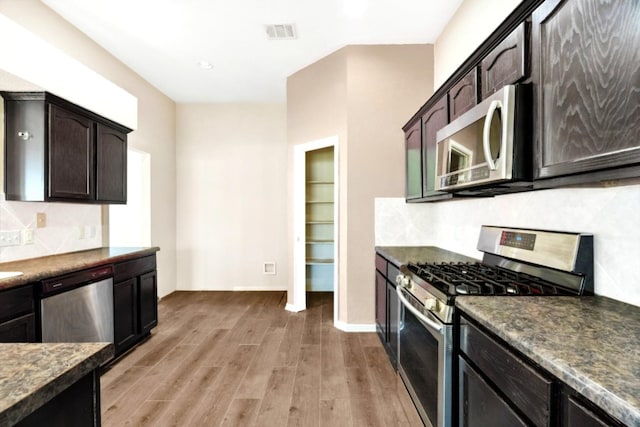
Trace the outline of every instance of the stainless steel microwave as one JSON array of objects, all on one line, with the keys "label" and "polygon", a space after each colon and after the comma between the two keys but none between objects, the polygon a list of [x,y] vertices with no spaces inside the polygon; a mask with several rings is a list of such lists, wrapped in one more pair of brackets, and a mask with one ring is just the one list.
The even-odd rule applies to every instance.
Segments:
[{"label": "stainless steel microwave", "polygon": [[436,190],[454,191],[463,194],[498,193],[520,191],[531,187],[532,152],[531,145],[531,125],[530,88],[526,85],[509,85],[490,96],[437,132],[436,169]]}]

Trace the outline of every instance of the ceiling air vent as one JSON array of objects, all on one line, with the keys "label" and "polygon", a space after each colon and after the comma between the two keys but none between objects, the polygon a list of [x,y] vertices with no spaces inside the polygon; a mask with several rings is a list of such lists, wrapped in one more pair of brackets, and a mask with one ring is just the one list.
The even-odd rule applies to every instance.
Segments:
[{"label": "ceiling air vent", "polygon": [[265,29],[267,34],[268,39],[273,40],[292,40],[298,38],[295,32],[295,28],[293,24],[272,24],[270,25],[265,25]]}]

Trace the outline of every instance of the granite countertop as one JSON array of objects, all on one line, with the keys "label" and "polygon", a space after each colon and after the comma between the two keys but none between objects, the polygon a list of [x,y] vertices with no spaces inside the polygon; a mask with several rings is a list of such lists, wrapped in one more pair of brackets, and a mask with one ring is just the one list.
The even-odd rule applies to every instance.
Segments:
[{"label": "granite countertop", "polygon": [[69,386],[74,383],[112,357],[114,353],[113,345],[108,343],[19,343],[17,344],[0,344],[0,414],[0,425],[12,425],[18,422],[42,406]]},{"label": "granite countertop", "polygon": [[47,278],[65,274],[102,265],[147,255],[151,255],[158,251],[159,247],[106,247],[43,257],[0,263],[0,271],[21,271],[23,275],[4,279],[0,279],[0,290],[16,287],[32,283]]},{"label": "granite countertop", "polygon": [[407,265],[410,262],[475,262],[479,260],[433,246],[412,246],[408,247],[400,246],[376,246],[375,250],[388,260],[397,266]]},{"label": "granite countertop", "polygon": [[464,312],[555,376],[580,393],[615,418],[628,425],[640,426],[640,308],[604,297],[484,297],[462,296],[456,298],[456,305]]}]

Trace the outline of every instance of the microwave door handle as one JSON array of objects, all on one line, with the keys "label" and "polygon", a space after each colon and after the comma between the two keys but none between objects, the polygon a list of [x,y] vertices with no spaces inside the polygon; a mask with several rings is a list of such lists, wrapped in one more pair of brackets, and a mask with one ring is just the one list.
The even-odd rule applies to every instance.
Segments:
[{"label": "microwave door handle", "polygon": [[483,130],[483,149],[486,161],[490,170],[496,170],[496,166],[493,158],[491,154],[490,145],[491,123],[493,117],[497,109],[502,107],[500,100],[493,100],[490,104],[485,120]]}]

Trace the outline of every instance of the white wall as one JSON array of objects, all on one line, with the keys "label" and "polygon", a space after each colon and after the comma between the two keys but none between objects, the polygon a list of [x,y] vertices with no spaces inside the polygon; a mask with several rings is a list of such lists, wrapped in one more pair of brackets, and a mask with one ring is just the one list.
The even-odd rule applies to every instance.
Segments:
[{"label": "white wall", "polygon": [[438,88],[466,59],[500,24],[515,8],[523,0],[465,0],[460,6],[436,40],[434,51],[434,88]]},{"label": "white wall", "polygon": [[[151,154],[151,244],[160,247],[158,254],[158,292],[161,297],[171,293],[176,287],[176,234],[175,115],[175,103],[66,21],[38,0],[0,0],[0,13],[47,42],[67,55],[137,98],[137,129],[128,136],[129,146]],[[46,204],[45,206],[62,212],[72,224],[65,228],[65,234],[72,235],[74,228],[83,225],[84,219],[79,219],[75,212],[87,208],[81,205],[60,205]],[[26,208],[31,212],[24,218],[32,218],[40,208],[37,204],[26,204]],[[47,255],[51,253],[43,246],[37,256]],[[51,75],[64,81],[66,77],[54,71]],[[107,236],[94,245],[109,244]],[[18,206],[15,202],[7,202],[13,207]],[[103,218],[103,230],[107,225]],[[70,247],[65,245],[65,252]],[[90,206],[96,210],[100,207]]]},{"label": "white wall", "polygon": [[[177,109],[177,210],[178,238],[177,242],[178,290],[285,290],[287,286],[287,168],[286,105],[279,104],[178,104]],[[277,262],[277,275],[263,275],[263,262]]]}]

